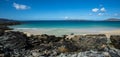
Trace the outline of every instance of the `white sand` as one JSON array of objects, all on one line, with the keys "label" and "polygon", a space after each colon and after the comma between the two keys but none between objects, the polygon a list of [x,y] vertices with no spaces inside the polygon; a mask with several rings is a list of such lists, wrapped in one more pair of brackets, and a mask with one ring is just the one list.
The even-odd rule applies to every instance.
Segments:
[{"label": "white sand", "polygon": [[115,30],[105,31],[101,31],[101,33],[106,34],[107,38],[110,38],[110,35],[120,35],[120,28],[119,30]]},{"label": "white sand", "polygon": [[30,29],[15,29],[15,31],[19,31],[24,32],[29,35],[34,34],[35,35],[46,34],[59,36],[73,33],[76,34],[106,34],[106,35],[109,39],[110,35],[120,35],[120,29],[100,29],[102,28],[98,29],[94,28],[95,29],[89,28],[91,29],[87,28],[89,29],[74,29],[64,28],[66,29],[62,28],[52,28],[48,29],[46,28],[32,29],[28,28]]}]

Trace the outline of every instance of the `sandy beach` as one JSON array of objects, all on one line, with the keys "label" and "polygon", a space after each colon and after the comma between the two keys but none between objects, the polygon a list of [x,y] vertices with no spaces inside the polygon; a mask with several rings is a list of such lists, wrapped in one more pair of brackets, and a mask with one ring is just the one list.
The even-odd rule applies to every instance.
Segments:
[{"label": "sandy beach", "polygon": [[102,30],[98,29],[99,30],[95,29],[97,30],[91,29],[62,29],[64,28],[59,29],[53,28],[55,29],[14,29],[14,31],[19,31],[23,32],[28,35],[33,35],[31,34],[35,35],[39,35],[44,34],[53,35],[60,36],[64,35],[68,35],[72,33],[76,34],[74,35],[79,35],[92,34],[105,34],[109,39],[110,35],[120,35],[120,29],[113,30],[115,29],[108,30],[104,30],[100,29]]}]

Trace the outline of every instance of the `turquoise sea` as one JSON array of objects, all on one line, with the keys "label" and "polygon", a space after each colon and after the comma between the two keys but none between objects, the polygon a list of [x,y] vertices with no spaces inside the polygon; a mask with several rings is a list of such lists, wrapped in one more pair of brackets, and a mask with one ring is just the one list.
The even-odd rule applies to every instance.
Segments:
[{"label": "turquoise sea", "polygon": [[103,31],[107,31],[118,30],[120,29],[120,22],[118,21],[73,21],[69,20],[71,21],[65,20],[46,20],[42,21],[22,21],[22,24],[20,25],[13,26],[13,28],[21,30],[29,30],[30,31],[31,30],[33,32],[38,32],[38,31],[42,33],[51,34],[56,34],[54,35],[59,34],[64,34],[77,33],[75,34],[79,33],[83,33],[81,34],[88,33],[95,33]]},{"label": "turquoise sea", "polygon": [[102,29],[102,27],[115,28],[120,28],[120,22],[118,21],[68,21],[58,20],[60,21],[55,20],[51,21],[48,20],[44,21],[46,20],[42,21],[22,21],[22,23],[23,24],[19,25],[13,27],[20,28],[97,28],[101,27]]}]

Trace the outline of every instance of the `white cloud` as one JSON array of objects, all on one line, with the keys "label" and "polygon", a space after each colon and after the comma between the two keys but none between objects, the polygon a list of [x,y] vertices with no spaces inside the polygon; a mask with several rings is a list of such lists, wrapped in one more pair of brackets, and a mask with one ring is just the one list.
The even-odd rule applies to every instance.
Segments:
[{"label": "white cloud", "polygon": [[104,7],[100,9],[101,12],[105,12],[106,10]]},{"label": "white cloud", "polygon": [[30,7],[26,5],[21,4],[13,3],[13,7],[15,7],[15,9],[20,10],[25,10],[30,9]]},{"label": "white cloud", "polygon": [[98,16],[101,16],[105,13],[98,13]]},{"label": "white cloud", "polygon": [[98,8],[94,8],[93,10],[92,8],[92,12],[98,12],[99,9]]}]

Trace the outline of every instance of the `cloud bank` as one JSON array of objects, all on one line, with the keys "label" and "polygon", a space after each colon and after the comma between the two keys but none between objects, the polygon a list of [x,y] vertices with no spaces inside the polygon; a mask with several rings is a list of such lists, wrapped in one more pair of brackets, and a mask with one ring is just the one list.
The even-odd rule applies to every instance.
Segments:
[{"label": "cloud bank", "polygon": [[[95,13],[92,13],[96,15],[97,13],[97,16],[102,16],[106,13],[106,9],[104,8],[102,4],[100,4],[100,8],[93,8],[92,11],[93,12]],[[89,15],[91,15],[90,13]],[[117,14],[116,13],[116,15],[117,15]]]}]

